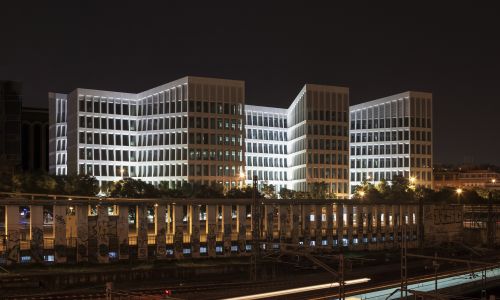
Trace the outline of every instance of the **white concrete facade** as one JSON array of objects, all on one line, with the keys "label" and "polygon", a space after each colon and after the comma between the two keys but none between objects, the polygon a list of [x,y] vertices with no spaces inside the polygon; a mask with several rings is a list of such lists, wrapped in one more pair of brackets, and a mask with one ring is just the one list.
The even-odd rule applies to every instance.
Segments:
[{"label": "white concrete facade", "polygon": [[402,175],[416,185],[431,188],[433,179],[432,170],[432,93],[407,91],[403,93],[356,105],[350,107],[350,177],[351,191],[364,180],[375,183],[383,179],[390,181],[396,175]]}]

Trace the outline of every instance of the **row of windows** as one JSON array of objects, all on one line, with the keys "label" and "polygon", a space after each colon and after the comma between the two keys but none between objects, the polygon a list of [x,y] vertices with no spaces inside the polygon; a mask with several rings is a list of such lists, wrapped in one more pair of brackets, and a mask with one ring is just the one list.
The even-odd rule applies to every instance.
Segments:
[{"label": "row of windows", "polygon": [[411,144],[411,148],[408,143],[404,144],[379,145],[359,146],[352,146],[350,154],[353,156],[366,155],[374,155],[407,154],[418,154],[431,155],[431,145]]},{"label": "row of windows", "polygon": [[189,160],[202,160],[209,161],[207,160],[216,161],[235,161],[239,162],[243,161],[243,155],[241,150],[224,150],[226,151],[219,150],[197,149],[193,149],[189,148]]},{"label": "row of windows", "polygon": [[287,132],[281,131],[276,131],[256,129],[247,129],[247,134],[246,138],[249,139],[253,139],[277,141],[287,141]]},{"label": "row of windows", "polygon": [[372,129],[385,128],[408,127],[431,128],[431,118],[402,117],[396,118],[374,119],[354,120],[353,114],[351,114],[350,130],[361,129]]},{"label": "row of windows", "polygon": [[242,120],[240,119],[216,118],[200,117],[189,117],[189,128],[212,129],[238,130],[242,130]]},{"label": "row of windows", "polygon": [[348,160],[347,155],[324,153],[317,154],[317,153],[313,154],[309,153],[308,156],[308,163],[321,164],[336,164],[340,165],[344,164],[346,165],[348,164]]},{"label": "row of windows", "polygon": [[318,124],[313,124],[315,125],[308,125],[308,130],[307,134],[322,135],[331,135],[344,136],[348,136],[348,131],[347,126],[343,126]]},{"label": "row of windows", "polygon": [[286,181],[288,180],[287,176],[287,172],[279,171],[251,170],[247,170],[247,178],[253,178],[253,176],[258,176],[258,179],[261,180],[268,181],[266,180]]},{"label": "row of windows", "polygon": [[[187,160],[187,149],[165,149],[133,151],[125,150],[105,149],[79,148],[79,158],[82,160],[91,160],[136,162],[164,161]],[[234,161],[239,162],[243,161],[242,152],[233,150],[218,151],[210,150],[198,150],[190,149],[189,154],[189,159],[194,160],[230,161]]]},{"label": "row of windows", "polygon": [[247,113],[246,120],[247,120],[246,125],[261,126],[270,127],[287,128],[287,123],[286,116],[280,117],[276,117],[264,115],[257,115],[254,111],[253,114],[251,114]]},{"label": "row of windows", "polygon": [[[82,144],[130,146],[153,146],[176,145],[188,144],[188,134],[185,132],[180,132],[139,135],[140,136],[130,135],[83,132],[79,132],[79,143]],[[241,135],[228,135],[201,133],[189,133],[189,140],[190,144],[218,145],[237,146],[242,146],[242,139]]]},{"label": "row of windows", "polygon": [[345,110],[344,112],[338,111],[315,110],[314,110],[308,110],[308,120],[326,121],[343,122],[347,122],[348,120],[348,114]]},{"label": "row of windows", "polygon": [[332,139],[310,139],[310,138],[307,140],[308,144],[308,149],[311,150],[333,150],[344,151],[348,151],[347,145],[347,141],[344,141]]},{"label": "row of windows", "polygon": [[188,176],[218,176],[235,177],[239,175],[239,167],[235,166],[209,165],[193,165],[179,164],[165,165],[143,166],[102,165],[96,164],[80,164],[79,167],[80,174],[85,174],[95,176],[146,177],[163,177]]},{"label": "row of windows", "polygon": [[260,157],[252,156],[254,157],[247,156],[246,161],[246,165],[249,167],[275,167],[286,168],[287,166],[287,162],[286,158],[280,158],[264,157]]},{"label": "row of windows", "polygon": [[422,167],[427,168],[431,168],[431,158],[416,158],[412,157],[411,159],[408,157],[395,157],[391,158],[357,159],[351,159],[351,165],[350,163],[352,169],[357,168],[402,168],[415,167],[420,168]]},{"label": "row of windows", "polygon": [[[411,177],[409,171],[387,171],[385,172],[351,172],[351,183],[356,182],[360,182],[364,180],[372,180],[376,182],[382,180],[390,181],[396,176],[403,176],[407,178]],[[416,179],[416,181],[420,180],[427,181],[432,181],[432,176],[430,171],[424,172],[417,171],[412,174]]]},{"label": "row of windows", "polygon": [[311,179],[322,179],[326,178],[330,179],[342,179],[347,180],[348,178],[348,172],[346,168],[340,168],[320,167],[309,167],[307,168],[308,172],[308,178]]},{"label": "row of windows", "polygon": [[96,100],[92,101],[80,99],[79,102],[79,111],[81,112],[131,116],[144,116],[174,113],[188,112],[188,105],[189,107],[189,112],[194,112],[215,114],[238,115],[242,115],[242,104],[234,104],[217,102],[195,101],[177,100],[168,101],[168,100],[156,102],[142,100],[135,104],[101,101]]},{"label": "row of windows", "polygon": [[253,143],[247,142],[246,144],[246,148],[248,153],[261,153],[280,154],[287,154],[287,145],[277,144],[257,143]]},{"label": "row of windows", "polygon": [[[98,129],[102,129],[132,131],[149,131],[156,130],[179,129],[183,129],[188,127],[187,118],[186,116],[181,117],[181,116],[166,118],[157,118],[145,120],[131,120],[125,119],[103,118],[87,116],[80,116],[79,121],[79,128]],[[217,129],[236,130],[242,130],[242,123],[240,119],[216,118],[211,118],[189,117],[189,128]],[[65,131],[61,133],[65,136]]]},{"label": "row of windows", "polygon": [[219,176],[232,177],[239,176],[240,172],[239,167],[235,166],[210,165],[197,165],[199,164],[194,165],[190,164],[188,167],[189,172],[188,173],[189,176]]},{"label": "row of windows", "polygon": [[357,142],[370,142],[399,141],[409,140],[424,141],[432,141],[432,133],[429,131],[411,131],[411,137],[409,130],[400,130],[398,131],[367,132],[359,133],[351,133],[350,140],[352,143]]}]

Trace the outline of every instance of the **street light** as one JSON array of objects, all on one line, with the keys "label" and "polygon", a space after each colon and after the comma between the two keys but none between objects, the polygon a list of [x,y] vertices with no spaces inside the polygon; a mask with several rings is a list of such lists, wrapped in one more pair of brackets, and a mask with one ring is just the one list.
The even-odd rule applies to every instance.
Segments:
[{"label": "street light", "polygon": [[122,168],[120,169],[122,180],[124,178],[123,173],[124,175],[124,168]]},{"label": "street light", "polygon": [[416,180],[416,178],[414,177],[410,177],[409,180],[411,184],[415,184]]},{"label": "street light", "polygon": [[495,184],[496,182],[496,178],[492,178],[491,181],[492,184]]},{"label": "street light", "polygon": [[364,198],[365,194],[365,190],[364,192],[363,190],[359,192],[359,195],[362,197],[360,198]]},{"label": "street light", "polygon": [[458,204],[460,204],[460,197],[463,191],[461,188],[457,188],[456,190],[457,196]]},{"label": "street light", "polygon": [[245,172],[242,170],[240,170],[239,179],[240,177],[240,188],[243,188],[244,183],[245,179],[246,175],[245,177]]}]

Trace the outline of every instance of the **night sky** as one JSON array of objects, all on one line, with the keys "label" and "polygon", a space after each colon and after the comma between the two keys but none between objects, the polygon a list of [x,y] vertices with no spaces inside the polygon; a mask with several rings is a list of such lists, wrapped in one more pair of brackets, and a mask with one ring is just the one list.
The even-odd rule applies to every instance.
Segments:
[{"label": "night sky", "polygon": [[500,9],[490,7],[450,6],[446,7],[381,5],[377,0],[376,5],[340,6],[319,6],[321,2],[305,1],[297,6],[284,1],[279,6],[272,1],[256,2],[255,6],[237,6],[241,1],[226,2],[212,1],[189,2],[157,1],[113,2],[105,1],[8,1],[0,6],[0,78],[24,82],[24,105],[46,107],[48,91],[68,92],[78,87],[129,92],[139,92],[187,75],[208,76],[245,80],[247,104],[288,107],[305,82],[349,86],[351,105],[408,90],[432,91],[434,100],[434,163],[461,163],[465,161],[500,164]]}]

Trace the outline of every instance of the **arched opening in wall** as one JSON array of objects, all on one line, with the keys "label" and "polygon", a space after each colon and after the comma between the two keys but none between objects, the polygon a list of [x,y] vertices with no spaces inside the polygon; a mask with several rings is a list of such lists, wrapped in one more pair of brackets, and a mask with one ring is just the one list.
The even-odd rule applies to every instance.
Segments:
[{"label": "arched opening in wall", "polygon": [[31,128],[30,124],[23,124],[22,127],[21,147],[22,165],[23,170],[29,170],[30,166],[30,148],[32,147],[30,138],[30,128]]},{"label": "arched opening in wall", "polygon": [[33,148],[34,153],[33,162],[33,166],[34,170],[40,170],[41,166],[41,158],[42,152],[43,152],[41,148],[42,144],[42,138],[41,140],[42,133],[40,124],[35,124],[37,125],[34,125]]}]

